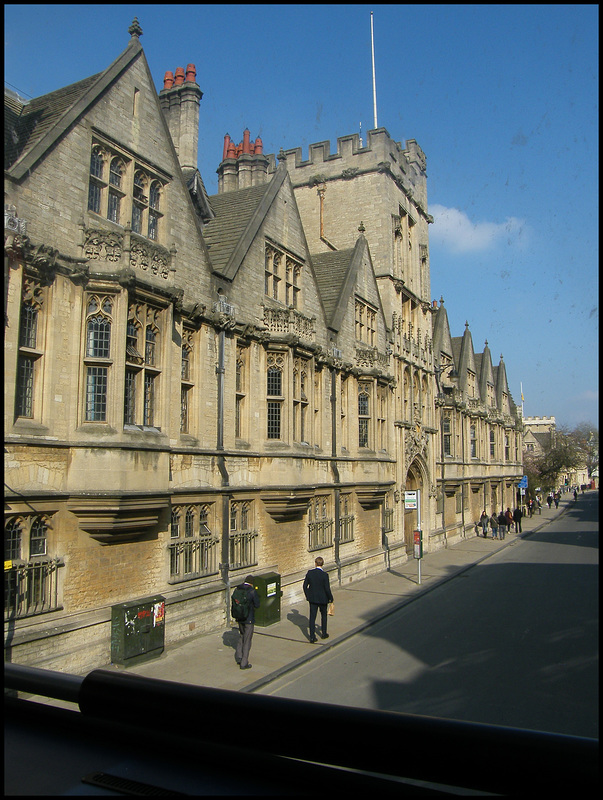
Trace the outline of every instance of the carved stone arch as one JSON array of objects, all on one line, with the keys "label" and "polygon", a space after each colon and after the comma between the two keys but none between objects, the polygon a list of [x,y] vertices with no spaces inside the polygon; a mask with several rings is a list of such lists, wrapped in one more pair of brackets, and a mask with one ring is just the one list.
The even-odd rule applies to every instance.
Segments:
[{"label": "carved stone arch", "polygon": [[428,518],[428,514],[430,491],[429,472],[426,460],[421,454],[417,454],[412,460],[407,470],[403,491],[418,491],[418,509],[405,509],[404,516],[404,537],[407,553],[412,553],[414,541],[414,530],[418,529],[419,519],[425,538],[425,528]]}]

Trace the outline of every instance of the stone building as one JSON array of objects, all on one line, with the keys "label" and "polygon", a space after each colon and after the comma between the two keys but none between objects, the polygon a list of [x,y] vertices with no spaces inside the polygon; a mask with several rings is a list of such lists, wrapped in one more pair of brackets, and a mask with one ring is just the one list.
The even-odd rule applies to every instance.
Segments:
[{"label": "stone building", "polygon": [[[395,143],[383,127],[370,132],[364,148],[356,136],[340,138],[334,155],[326,142],[312,145],[306,162],[297,148],[269,156],[247,130],[238,146],[226,136],[217,195],[208,197],[197,164],[201,92],[193,64],[165,74],[163,89],[156,91],[139,39],[141,30],[135,19],[125,51],[101,73],[27,103],[5,92],[5,653],[14,662],[81,673],[110,661],[111,606],[157,593],[166,598],[166,645],[228,625],[230,587],[249,572],[279,572],[284,603],[300,598],[303,573],[320,552],[335,582],[346,583],[405,561],[412,553],[412,532],[421,525],[425,551],[470,534],[483,504],[508,505],[521,472],[521,424],[507,386],[504,362],[493,368],[488,348],[476,355],[469,332],[451,339],[444,305],[431,304],[425,158],[416,142]],[[417,491],[419,507],[405,509],[404,491]]]}]

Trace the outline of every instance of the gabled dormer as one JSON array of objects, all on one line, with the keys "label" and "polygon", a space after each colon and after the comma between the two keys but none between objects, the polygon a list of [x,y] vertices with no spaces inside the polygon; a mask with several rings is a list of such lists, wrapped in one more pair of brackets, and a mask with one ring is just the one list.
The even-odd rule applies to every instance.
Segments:
[{"label": "gabled dormer", "polygon": [[302,341],[306,347],[325,343],[324,313],[309,252],[288,173],[282,164],[268,181],[254,186],[222,192],[208,198],[215,215],[204,227],[204,236],[209,252],[215,283],[237,307],[237,320],[264,330],[272,337]]},{"label": "gabled dormer", "polygon": [[495,368],[496,378],[496,397],[498,409],[504,414],[508,415],[511,414],[512,401],[509,390],[506,373],[506,368],[501,354],[499,365]]},{"label": "gabled dormer", "polygon": [[342,342],[355,342],[355,353],[344,354],[346,360],[353,358],[357,365],[364,366],[372,362],[377,363],[376,351],[384,352],[387,346],[385,321],[369,246],[361,228],[354,248],[320,253],[312,256],[318,285],[325,310],[327,325],[332,344],[338,348]]},{"label": "gabled dormer", "polygon": [[458,358],[458,371],[459,375],[458,382],[459,389],[470,399],[479,399],[479,389],[477,379],[477,370],[472,340],[468,322],[466,322],[464,335],[460,340],[460,348]]},{"label": "gabled dormer", "polygon": [[443,298],[441,298],[439,307],[434,307],[432,320],[433,332],[433,341],[434,363],[438,391],[442,391],[445,386],[452,386],[452,379],[455,373],[456,365],[454,358],[453,342],[450,333],[450,328],[446,310]]},{"label": "gabled dormer", "polygon": [[[130,39],[125,50],[102,72],[14,108],[10,118],[12,147],[7,172],[7,198],[26,222],[32,246],[56,250],[58,262],[66,272],[79,274],[78,270],[110,276],[119,275],[123,281],[143,283],[173,296],[176,282],[185,287],[182,303],[192,306],[209,287],[208,259],[200,228],[202,216],[195,208],[140,40],[142,31],[136,18],[129,29]],[[69,191],[49,193],[47,187],[64,185],[66,169],[70,177]],[[194,180],[196,190],[202,194],[200,183]]]},{"label": "gabled dormer", "polygon": [[479,388],[481,397],[487,408],[492,408],[496,407],[496,394],[495,379],[492,364],[491,352],[486,339],[483,353],[480,356],[479,383]]}]

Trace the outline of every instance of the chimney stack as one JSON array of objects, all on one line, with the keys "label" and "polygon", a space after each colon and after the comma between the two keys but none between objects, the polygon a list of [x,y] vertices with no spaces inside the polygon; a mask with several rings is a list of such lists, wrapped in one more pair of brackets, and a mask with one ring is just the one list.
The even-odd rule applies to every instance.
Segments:
[{"label": "chimney stack", "polygon": [[218,192],[223,193],[262,184],[267,182],[270,159],[263,154],[263,143],[259,136],[252,143],[249,129],[244,129],[242,142],[237,145],[227,133],[224,138],[224,143],[222,161],[217,170],[219,178]]},{"label": "chimney stack", "polygon": [[198,141],[199,131],[199,108],[201,99],[203,95],[196,81],[196,69],[194,64],[188,64],[186,70],[182,67],[178,67],[174,73],[166,72],[164,78],[164,88],[159,94],[160,102],[179,160],[182,170],[197,170]]}]

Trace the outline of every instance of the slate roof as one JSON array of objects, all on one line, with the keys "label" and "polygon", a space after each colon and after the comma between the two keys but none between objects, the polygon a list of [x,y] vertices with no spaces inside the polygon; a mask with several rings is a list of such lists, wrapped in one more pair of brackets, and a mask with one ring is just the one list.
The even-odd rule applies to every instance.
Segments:
[{"label": "slate roof", "polygon": [[98,79],[102,72],[80,81],[24,103],[5,93],[5,169],[9,168],[20,158],[28,153],[61,118],[86,92]]},{"label": "slate roof", "polygon": [[210,196],[209,203],[215,215],[214,219],[208,221],[204,228],[204,235],[213,268],[220,273],[225,273],[235,249],[245,233],[270,186],[270,182],[261,185]]},{"label": "slate roof", "polygon": [[332,323],[338,308],[340,300],[347,301],[341,297],[344,285],[355,249],[356,248],[343,250],[326,252],[312,255],[312,262],[320,295],[325,309],[327,324]]}]

